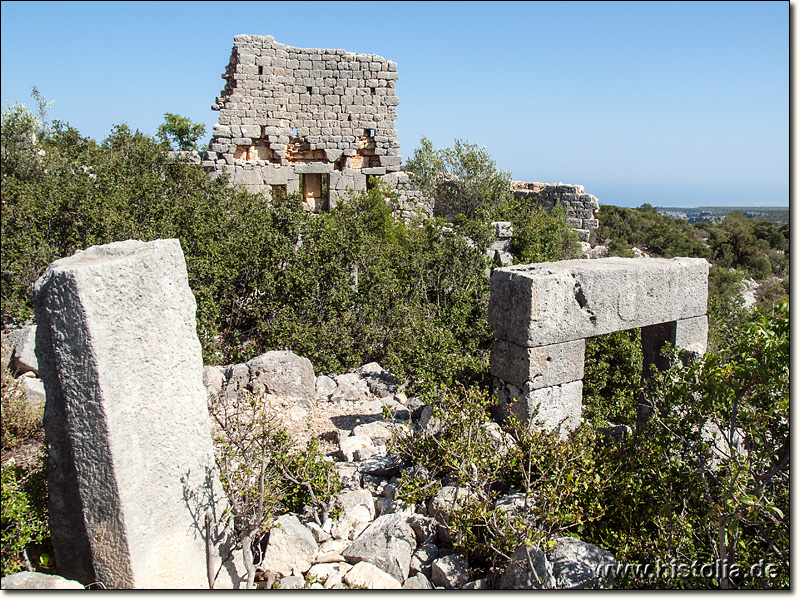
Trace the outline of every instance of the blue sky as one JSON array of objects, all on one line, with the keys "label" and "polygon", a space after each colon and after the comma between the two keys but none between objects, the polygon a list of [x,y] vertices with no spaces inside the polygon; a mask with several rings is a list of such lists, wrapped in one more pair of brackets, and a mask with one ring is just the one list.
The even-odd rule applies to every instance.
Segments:
[{"label": "blue sky", "polygon": [[603,203],[619,205],[787,205],[789,200],[789,2],[284,2],[1,2],[2,103],[21,101],[33,107],[30,91],[34,84],[53,104],[49,116],[68,122],[83,134],[101,140],[119,122],[153,135],[165,112],[179,113],[206,125],[209,134],[218,114],[209,108],[218,94],[236,33],[273,35],[277,41],[296,47],[336,48],[380,55],[398,63],[398,139],[403,157],[409,157],[424,134],[438,146],[450,146],[455,138],[485,145],[499,166],[518,180],[582,184]]}]

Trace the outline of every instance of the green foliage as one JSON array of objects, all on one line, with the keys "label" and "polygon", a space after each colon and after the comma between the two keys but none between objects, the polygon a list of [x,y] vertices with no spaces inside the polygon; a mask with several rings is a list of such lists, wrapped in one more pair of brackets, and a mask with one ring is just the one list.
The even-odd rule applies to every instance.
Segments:
[{"label": "green foliage", "polygon": [[642,364],[641,329],[632,329],[586,339],[585,360],[583,386],[583,418],[596,425],[602,425],[609,421],[634,426],[636,413],[637,393],[640,384]]},{"label": "green foliage", "polygon": [[515,227],[510,249],[516,264],[522,264],[573,259],[582,257],[577,233],[567,223],[563,208],[559,205],[550,212],[541,207],[532,205],[526,206],[518,204],[506,215]]},{"label": "green foliage", "polygon": [[[391,447],[398,455],[419,467],[405,471],[400,483],[400,497],[416,505],[433,496],[444,484],[468,488],[445,514],[455,547],[469,557],[472,567],[498,573],[519,543],[543,546],[553,535],[573,534],[612,552],[619,563],[659,565],[727,562],[742,567],[728,578],[695,572],[673,577],[666,568],[657,574],[632,571],[616,575],[615,588],[784,588],[788,586],[789,512],[789,304],[769,312],[758,312],[733,335],[730,346],[685,367],[677,360],[673,369],[659,375],[654,390],[657,410],[643,433],[616,440],[599,438],[594,428],[583,424],[566,439],[509,422],[505,425],[514,443],[494,441],[483,433],[489,425],[489,399],[480,389],[441,393],[433,405],[434,426],[396,439]],[[626,366],[609,364],[616,353],[635,355],[636,336],[626,333],[597,339],[601,362],[599,383],[625,372]],[[510,512],[492,510],[495,499],[516,490],[528,499],[525,508]],[[610,406],[615,421],[634,423],[637,408],[631,397]],[[604,421],[603,395],[612,391],[597,384],[587,407],[596,422]],[[775,577],[748,570],[761,560],[772,564]],[[709,437],[709,426],[718,428],[716,441]]]},{"label": "green foliage", "polygon": [[[205,125],[193,122],[187,117],[171,113],[164,113],[165,122],[158,127],[157,132],[157,136],[162,142],[171,147],[180,151],[198,150],[197,141],[205,135],[206,130]],[[173,147],[177,144],[177,148]]]},{"label": "green foliage", "polygon": [[2,495],[0,523],[2,534],[2,547],[0,551],[2,576],[8,575],[28,568],[47,568],[50,564],[49,555],[43,552],[43,545],[49,537],[46,502],[46,477],[45,473],[46,451],[40,458],[39,463],[35,468],[25,469],[15,465],[4,466],[2,470]]},{"label": "green foliage", "polygon": [[410,173],[415,184],[435,201],[434,215],[454,217],[461,214],[470,219],[481,221],[492,221],[494,208],[507,200],[511,195],[510,189],[511,177],[510,173],[498,170],[486,149],[462,140],[455,140],[452,148],[436,149],[430,141],[423,137],[419,146],[403,167]]},{"label": "green foliage", "polygon": [[598,239],[604,240],[612,255],[625,256],[633,256],[629,249],[634,246],[664,258],[683,256],[710,258],[712,254],[699,237],[695,235],[693,227],[684,220],[676,220],[659,214],[654,207],[645,204],[636,209],[604,205],[598,213],[599,227],[597,234]]}]

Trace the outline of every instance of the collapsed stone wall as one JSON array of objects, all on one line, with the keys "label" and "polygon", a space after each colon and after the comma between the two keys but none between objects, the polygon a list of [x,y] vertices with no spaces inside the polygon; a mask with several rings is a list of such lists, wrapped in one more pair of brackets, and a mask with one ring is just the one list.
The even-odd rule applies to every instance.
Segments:
[{"label": "collapsed stone wall", "polygon": [[585,193],[584,186],[560,183],[546,184],[548,183],[512,181],[512,191],[516,198],[530,199],[550,211],[559,204],[564,208],[567,218],[568,224],[577,231],[581,242],[589,242],[590,231],[599,227],[599,223],[595,216],[596,211],[600,208],[599,202],[595,196]]},{"label": "collapsed stone wall", "polygon": [[213,172],[228,172],[233,184],[243,184],[249,191],[271,195],[302,192],[306,209],[314,211],[330,209],[350,189],[358,192],[369,188],[371,176],[384,181],[400,192],[399,211],[411,210],[426,201],[408,183],[408,176],[400,172],[401,159],[395,126],[398,99],[394,87],[397,76],[396,63],[373,54],[357,54],[338,49],[303,49],[278,43],[272,36],[237,35],[225,75],[225,86],[212,108],[221,112],[202,164]]}]

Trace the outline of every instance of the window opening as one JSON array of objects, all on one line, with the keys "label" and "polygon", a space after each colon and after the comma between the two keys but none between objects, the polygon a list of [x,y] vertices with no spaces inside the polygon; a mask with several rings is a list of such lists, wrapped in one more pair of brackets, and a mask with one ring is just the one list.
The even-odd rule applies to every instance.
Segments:
[{"label": "window opening", "polygon": [[311,95],[312,93],[312,87],[306,87],[306,93],[307,95]]},{"label": "window opening", "polygon": [[328,209],[329,203],[329,174],[317,173],[300,174],[300,182],[303,198],[303,204],[305,209],[312,212],[320,212]]}]

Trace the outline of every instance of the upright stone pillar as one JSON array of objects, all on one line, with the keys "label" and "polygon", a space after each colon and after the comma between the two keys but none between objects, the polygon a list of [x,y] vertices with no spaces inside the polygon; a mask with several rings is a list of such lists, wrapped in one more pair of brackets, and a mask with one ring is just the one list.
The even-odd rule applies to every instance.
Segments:
[{"label": "upright stone pillar", "polygon": [[228,557],[234,541],[221,522],[226,503],[214,466],[210,422],[202,380],[202,356],[195,323],[195,301],[188,284],[184,257],[178,240],[129,241],[94,247],[53,263],[35,285],[37,328],[36,352],[46,391],[45,430],[50,447],[48,467],[50,526],[57,562],[63,575],[86,584],[97,582],[108,588],[208,588],[205,515],[210,510],[215,521],[211,531],[212,569],[218,574],[214,587],[230,587],[242,581],[230,561],[221,568],[220,556]]}]

